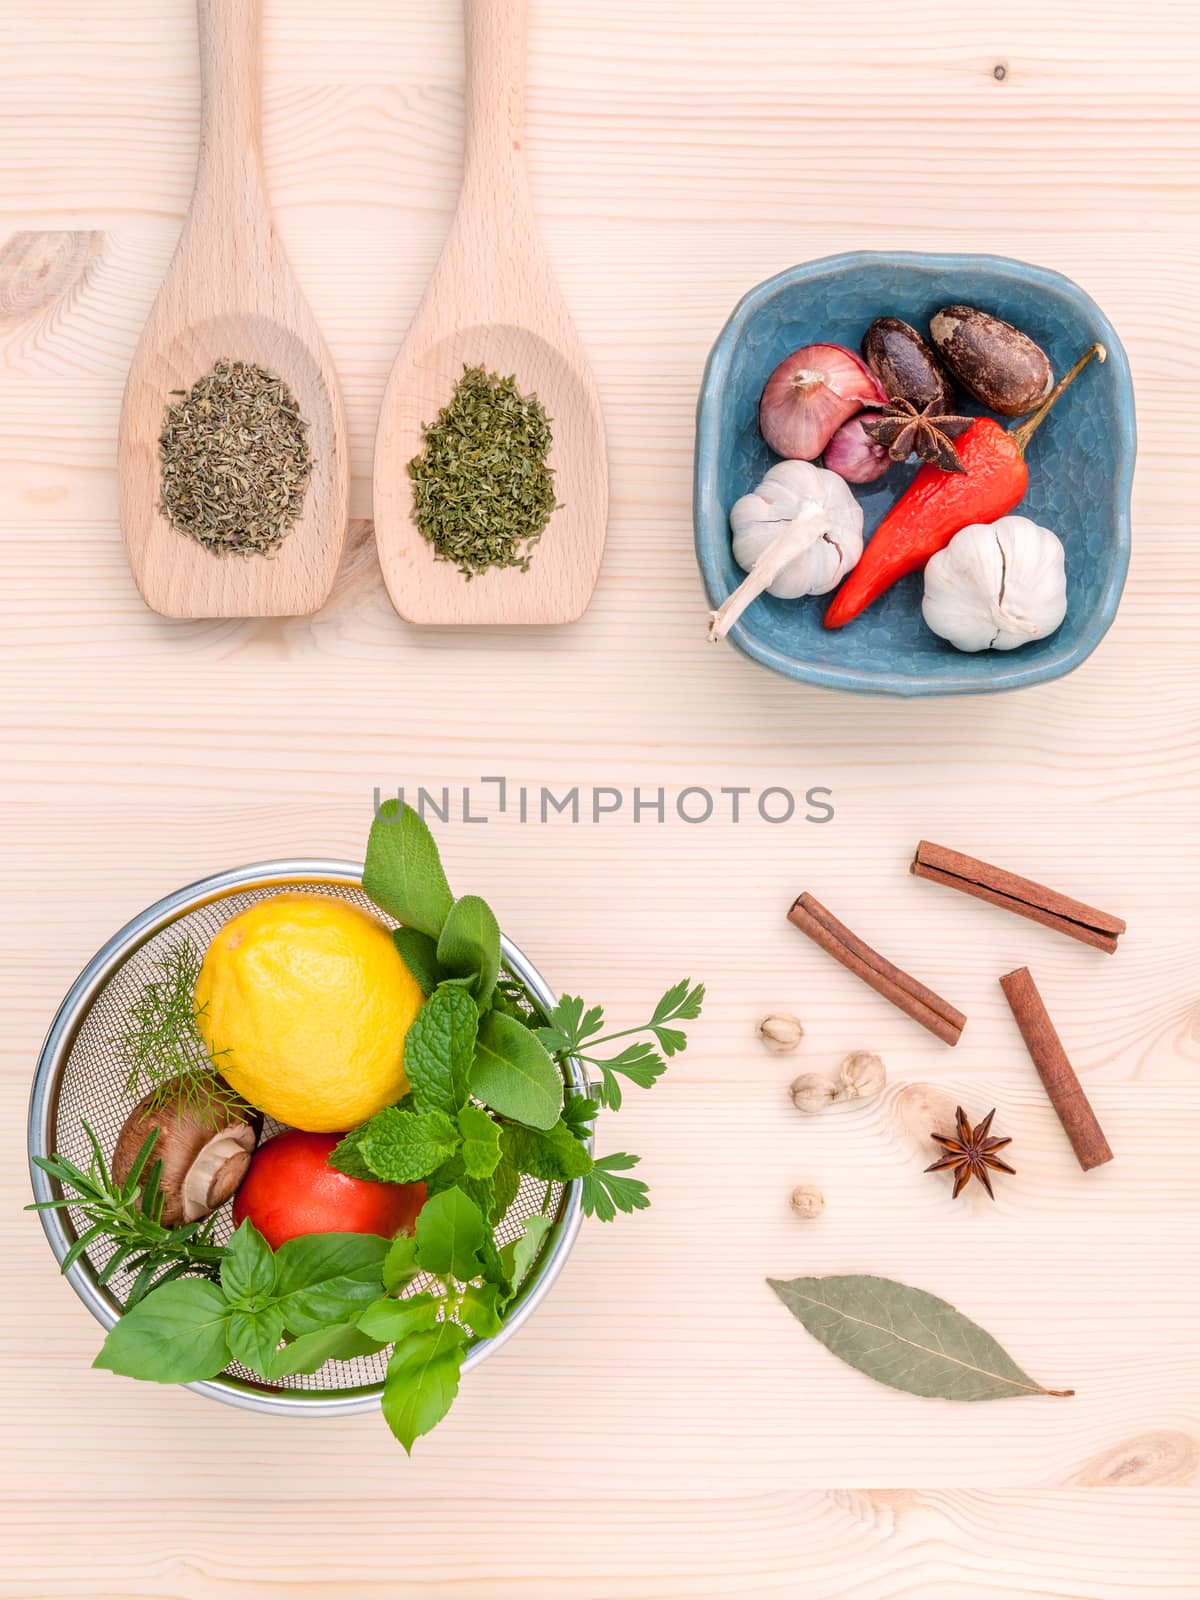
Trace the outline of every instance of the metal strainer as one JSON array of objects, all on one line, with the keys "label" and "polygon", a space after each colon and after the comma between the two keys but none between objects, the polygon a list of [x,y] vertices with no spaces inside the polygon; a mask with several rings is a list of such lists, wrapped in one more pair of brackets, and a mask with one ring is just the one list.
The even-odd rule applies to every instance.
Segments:
[{"label": "metal strainer", "polygon": [[[59,1153],[86,1171],[91,1153],[81,1123],[87,1120],[109,1155],[133,1101],[125,1092],[125,1070],[110,1042],[123,1031],[129,1007],[153,972],[162,948],[185,931],[202,950],[223,923],[263,897],[290,889],[337,897],[380,915],[361,889],[361,867],[349,862],[301,859],[264,863],[230,870],[181,889],[152,905],[120,930],[89,962],[59,1007],[40,1055],[31,1096],[28,1139],[30,1157]],[[387,1351],[268,1383],[235,1362],[217,1379],[187,1385],[198,1392],[244,1408],[284,1413],[336,1415],[371,1408],[378,1404],[387,1362]],[[541,1302],[564,1263],[582,1221],[581,1182],[553,1186],[549,1207],[555,1221],[497,1336],[472,1342],[463,1366],[465,1372],[506,1341]],[[117,1321],[132,1280],[120,1270],[103,1286],[97,1277],[112,1249],[109,1241],[100,1237],[79,1258],[66,1274],[77,1294],[106,1330]],[[542,1211],[546,1185],[524,1177],[518,1194],[494,1232],[498,1246],[519,1237],[524,1220]],[[555,1004],[554,995],[515,945],[502,939],[503,966],[547,1010]],[[39,1213],[53,1252],[60,1264],[78,1235],[82,1214],[70,1208]],[[36,1200],[62,1198],[61,1186],[30,1165]],[[567,1085],[585,1095],[589,1089],[580,1063],[568,1062]],[[217,1238],[223,1240],[232,1231],[229,1205],[218,1215]],[[276,1131],[268,1119],[263,1134]],[[419,1277],[409,1292],[422,1288]]]}]

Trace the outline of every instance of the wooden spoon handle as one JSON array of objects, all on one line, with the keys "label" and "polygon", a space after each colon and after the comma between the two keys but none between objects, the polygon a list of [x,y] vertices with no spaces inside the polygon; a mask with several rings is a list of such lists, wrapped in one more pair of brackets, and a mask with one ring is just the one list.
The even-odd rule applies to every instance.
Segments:
[{"label": "wooden spoon handle", "polygon": [[261,161],[261,0],[197,0],[197,7],[202,95],[200,154],[197,176],[197,197],[202,195],[228,214],[242,212],[241,197],[253,197],[262,188]]},{"label": "wooden spoon handle", "polygon": [[466,161],[468,175],[485,174],[490,183],[507,177],[523,183],[523,145],[528,0],[465,0],[467,136]]}]

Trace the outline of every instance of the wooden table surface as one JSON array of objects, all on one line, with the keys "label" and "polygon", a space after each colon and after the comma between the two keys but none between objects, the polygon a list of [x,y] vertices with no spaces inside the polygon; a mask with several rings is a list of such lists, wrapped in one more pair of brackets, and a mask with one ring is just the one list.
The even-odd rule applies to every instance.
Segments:
[{"label": "wooden table surface", "polygon": [[[536,202],[554,264],[595,369],[609,427],[613,499],[608,550],[593,608],[567,631],[412,632],[390,610],[369,539],[372,438],[383,382],[447,228],[459,170],[463,70],[458,0],[268,0],[264,37],[266,162],[280,229],[344,385],[354,461],[354,540],[332,602],[310,621],[167,624],[142,607],[125,566],[116,515],[115,436],[124,373],[187,207],[199,126],[195,26],[189,0],[9,0],[0,13],[0,247],[15,234],[0,281],[3,1000],[3,1555],[0,1596],[638,1600],[946,1600],[963,1595],[1149,1600],[1200,1596],[1196,1326],[1200,717],[1195,450],[1200,30],[1185,0],[913,4],[881,12],[798,0],[533,0],[527,142]],[[89,1370],[99,1331],[55,1269],[27,1199],[23,1116],[35,1055],[58,998],[107,935],[158,895],[220,867],[287,853],[360,857],[376,786],[455,790],[442,840],[454,883],[481,891],[555,986],[601,998],[629,1022],[675,976],[705,978],[710,996],[692,1050],[600,1132],[601,1147],[640,1150],[655,1204],[644,1216],[586,1227],[552,1296],[520,1336],[470,1377],[450,1420],[407,1461],[378,1419],[276,1421]],[[707,348],[740,293],[791,262],[857,246],[1002,251],[1065,271],[1101,302],[1133,359],[1141,436],[1131,577],[1117,622],[1095,657],[1066,681],[1006,697],[897,704],[796,688],[706,640],[688,516],[694,397]],[[766,1289],[765,1276],[851,1271],[887,1274],[940,1293],[983,1324],[1035,1375],[1078,1396],[959,1408],[878,1388],[813,1343]],[[1113,959],[906,876],[920,836],[971,849],[1127,916],[1130,931]],[[783,920],[790,896],[807,887],[970,1013],[965,1041],[951,1054],[808,946]],[[1082,1176],[1027,1059],[995,978],[1031,964],[1117,1153],[1111,1166]],[[930,1116],[957,1100],[1011,1132],[1017,1175],[990,1202],[923,1176]],[[512,786],[622,790],[623,810],[603,821],[463,824],[457,790],[502,773]],[[884,1055],[891,1087],[876,1103],[803,1120],[786,1096],[794,1071],[833,1065],[851,1047]],[[831,789],[832,822],[677,817],[680,789]],[[753,1036],[759,1017],[781,1007],[804,1018],[802,1052],[772,1059]],[[825,1215],[804,1224],[786,1206],[800,1181],[825,1191]],[[632,819],[632,790],[662,787],[668,817]]]}]

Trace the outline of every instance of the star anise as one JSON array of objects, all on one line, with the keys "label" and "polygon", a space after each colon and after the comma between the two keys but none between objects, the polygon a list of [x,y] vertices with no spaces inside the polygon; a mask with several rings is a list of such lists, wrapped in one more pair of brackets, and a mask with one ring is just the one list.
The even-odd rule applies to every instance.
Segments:
[{"label": "star anise", "polygon": [[967,471],[952,440],[970,426],[974,418],[939,414],[935,411],[936,401],[930,401],[920,409],[904,397],[888,400],[878,417],[863,421],[863,429],[873,442],[886,448],[893,461],[903,461],[914,453],[924,462],[935,465],[945,471],[962,474]]},{"label": "star anise", "polygon": [[988,1137],[995,1113],[994,1109],[973,1129],[961,1106],[956,1109],[956,1136],[948,1136],[933,1132],[930,1137],[948,1152],[925,1170],[929,1172],[954,1169],[955,1177],[952,1197],[957,1197],[973,1177],[977,1178],[993,1200],[994,1195],[988,1169],[1014,1174],[1016,1170],[997,1156],[996,1152],[1010,1144],[1011,1138]]}]

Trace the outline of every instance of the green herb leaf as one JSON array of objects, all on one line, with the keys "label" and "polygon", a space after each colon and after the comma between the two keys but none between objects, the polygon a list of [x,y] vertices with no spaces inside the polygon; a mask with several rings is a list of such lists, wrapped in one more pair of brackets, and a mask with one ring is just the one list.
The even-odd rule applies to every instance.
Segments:
[{"label": "green herb leaf", "polygon": [[437,946],[437,961],[445,971],[455,977],[468,979],[479,1009],[484,1009],[490,1001],[499,975],[501,954],[500,929],[493,912],[486,902],[478,896],[466,895],[455,901],[446,919]]},{"label": "green herb leaf", "polygon": [[383,1413],[392,1431],[410,1454],[416,1438],[429,1432],[444,1417],[457,1395],[466,1342],[465,1331],[454,1322],[444,1321],[432,1329],[411,1334],[396,1344],[388,1365],[382,1400]]},{"label": "green herb leaf", "polygon": [[152,1290],[139,1305],[126,1312],[108,1334],[93,1365],[129,1377],[164,1383],[190,1383],[214,1377],[224,1369],[230,1359],[227,1337],[229,1310],[221,1290],[209,1281],[185,1277]]},{"label": "green herb leaf", "polygon": [[270,1371],[262,1375],[273,1380],[295,1374],[316,1372],[329,1360],[349,1360],[376,1352],[383,1344],[363,1333],[354,1324],[339,1324],[298,1336],[275,1352]]},{"label": "green herb leaf", "polygon": [[558,1069],[540,1041],[517,1020],[493,1011],[485,1014],[480,1022],[470,1086],[479,1099],[503,1116],[535,1128],[549,1129],[558,1121],[563,1105],[563,1083]]},{"label": "green herb leaf", "polygon": [[382,910],[406,926],[437,939],[454,902],[436,844],[426,824],[408,804],[402,807],[397,799],[389,799],[380,806],[370,831],[363,877],[363,890]]},{"label": "green herb leaf", "polygon": [[1030,1378],[984,1330],[937,1296],[889,1279],[866,1274],[767,1280],[789,1311],[836,1356],[880,1383],[918,1395],[962,1401],[983,1401],[1033,1394],[1064,1396],[1074,1391],[1047,1390]]},{"label": "green herb leaf", "polygon": [[390,1292],[408,1283],[418,1272],[415,1237],[402,1233],[394,1239],[383,1264],[382,1279],[384,1288]]},{"label": "green herb leaf", "polygon": [[275,1353],[283,1336],[284,1328],[283,1312],[277,1306],[269,1305],[257,1310],[231,1309],[228,1321],[227,1335],[230,1354],[236,1360],[264,1377],[270,1377]]},{"label": "green herb leaf", "polygon": [[691,987],[689,979],[685,979],[668,989],[656,1006],[651,1019],[651,1027],[673,1020],[693,1020],[700,1016],[706,987],[701,983]]},{"label": "green herb leaf", "polygon": [[384,1297],[375,1301],[361,1313],[358,1325],[369,1336],[384,1343],[392,1343],[414,1333],[434,1328],[438,1322],[441,1297],[425,1292],[402,1299]]},{"label": "green herb leaf", "polygon": [[247,1218],[234,1232],[228,1243],[220,1274],[221,1286],[230,1305],[254,1307],[270,1299],[275,1288],[276,1266],[275,1256],[264,1237]]},{"label": "green herb leaf", "polygon": [[501,1286],[495,1283],[487,1283],[477,1286],[470,1286],[464,1291],[456,1314],[460,1323],[468,1327],[476,1338],[492,1338],[501,1331],[503,1320],[500,1304],[503,1292]]},{"label": "green herb leaf", "polygon": [[414,1106],[420,1111],[441,1111],[452,1117],[468,1101],[470,1076],[475,1053],[479,1016],[475,1002],[467,990],[454,983],[440,985],[421,1009],[405,1039],[404,1066],[410,1083]]},{"label": "green herb leaf", "polygon": [[[275,1292],[283,1307],[287,1326],[294,1333],[309,1332],[313,1323],[309,1301],[296,1301],[304,1326],[294,1326],[292,1319],[293,1298],[327,1283],[337,1284],[336,1294],[344,1291],[343,1279],[378,1287],[382,1281],[382,1268],[392,1242],[380,1236],[354,1233],[328,1233],[305,1235],[286,1241],[275,1254],[276,1272]],[[343,1320],[357,1320],[356,1310],[353,1317]]]},{"label": "green herb leaf", "polygon": [[433,993],[444,976],[437,961],[437,941],[428,935],[410,927],[401,927],[393,930],[392,938],[400,955],[427,998]]},{"label": "green herb leaf", "polygon": [[578,1140],[585,1141],[591,1138],[594,1133],[593,1123],[599,1112],[599,1103],[588,1094],[571,1093],[566,1096],[562,1119]]},{"label": "green herb leaf", "polygon": [[327,1164],[345,1175],[363,1181],[378,1181],[377,1176],[365,1158],[361,1146],[373,1119],[369,1119],[343,1136],[326,1158]]},{"label": "green herb leaf", "polygon": [[484,1109],[469,1103],[461,1109],[458,1116],[458,1128],[462,1138],[461,1155],[465,1173],[473,1178],[486,1178],[493,1174],[501,1158],[501,1139],[500,1128]]},{"label": "green herb leaf", "polygon": [[508,1125],[503,1129],[502,1140],[505,1157],[518,1170],[545,1181],[567,1182],[590,1173],[593,1165],[591,1156],[565,1122],[560,1120],[550,1130],[542,1132],[517,1125]]},{"label": "green herb leaf", "polygon": [[355,1323],[363,1310],[379,1292],[383,1281],[379,1271],[373,1279],[367,1280],[347,1275],[335,1277],[298,1289],[279,1302],[287,1329],[294,1336],[322,1331],[332,1326]]},{"label": "green herb leaf", "polygon": [[603,1008],[598,1005],[585,1009],[585,1003],[581,997],[563,995],[549,1014],[547,1029],[539,1030],[539,1034],[551,1034],[556,1042],[544,1039],[549,1049],[569,1054],[575,1053],[585,1040],[598,1033],[603,1024]]},{"label": "green herb leaf", "polygon": [[430,1174],[456,1151],[461,1141],[457,1127],[443,1111],[401,1111],[391,1106],[370,1119],[357,1151],[377,1178],[394,1183],[413,1183]]},{"label": "green herb leaf", "polygon": [[482,1271],[481,1248],[489,1232],[479,1208],[461,1189],[454,1187],[428,1199],[418,1216],[416,1224],[417,1261],[422,1270],[439,1277],[451,1277],[464,1282],[476,1277]]},{"label": "green herb leaf", "polygon": [[553,1226],[553,1218],[539,1214],[527,1219],[521,1236],[515,1241],[503,1247],[501,1252],[514,1293],[520,1288],[540,1252],[544,1239]]},{"label": "green herb leaf", "polygon": [[624,1153],[616,1153],[595,1160],[592,1171],[583,1179],[582,1203],[585,1214],[596,1217],[601,1221],[612,1221],[618,1210],[628,1213],[649,1207],[648,1188],[641,1180],[620,1177],[619,1173],[630,1169],[637,1165],[641,1158]]},{"label": "green herb leaf", "polygon": [[488,1213],[489,1220],[493,1227],[497,1226],[504,1217],[516,1198],[520,1188],[521,1180],[521,1173],[502,1156],[500,1162],[492,1175],[492,1198]]}]

